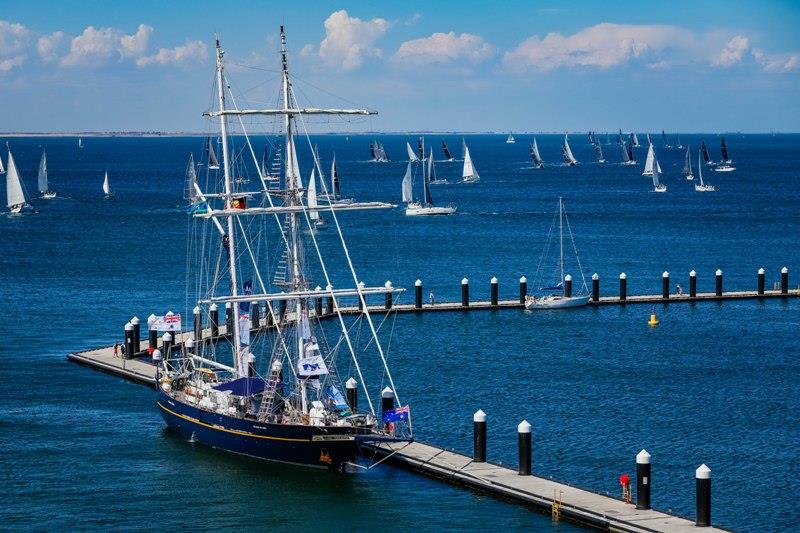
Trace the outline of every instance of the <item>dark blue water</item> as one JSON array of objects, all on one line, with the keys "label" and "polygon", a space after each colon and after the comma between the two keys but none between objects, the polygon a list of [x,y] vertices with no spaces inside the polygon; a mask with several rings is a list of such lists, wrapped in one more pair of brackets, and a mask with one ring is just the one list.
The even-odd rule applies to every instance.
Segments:
[{"label": "dark blue water", "polygon": [[[308,524],[310,512],[321,529],[354,528],[376,520],[390,529],[551,528],[549,517],[387,467],[347,477],[283,467],[230,456],[187,443],[165,431],[150,390],[65,362],[67,352],[120,340],[122,325],[132,316],[186,309],[186,215],[182,208],[183,173],[189,150],[200,156],[200,139],[88,139],[80,152],[74,139],[13,139],[11,145],[30,192],[42,146],[47,147],[52,187],[61,197],[52,201],[35,200],[38,215],[0,218],[0,300],[6,304],[0,326],[0,478],[3,488],[0,523],[11,529],[101,528],[136,529],[146,525],[291,529]],[[417,438],[470,451],[472,413],[481,407],[489,414],[489,457],[515,465],[515,427],[524,417],[534,425],[534,470],[596,490],[617,493],[620,472],[633,472],[636,452],[645,447],[653,456],[653,505],[692,516],[695,467],[706,462],[714,478],[714,522],[743,531],[787,530],[800,520],[791,490],[800,472],[796,443],[800,441],[800,368],[797,337],[799,301],[705,303],[667,307],[633,306],[531,314],[518,311],[407,315],[390,318],[383,329],[399,394],[412,407]],[[754,289],[757,269],[764,266],[770,286],[787,265],[795,287],[800,273],[800,205],[798,136],[727,136],[737,172],[706,174],[718,192],[700,195],[680,175],[682,151],[659,149],[668,194],[654,194],[640,166],[597,165],[583,136],[572,138],[579,166],[529,169],[525,137],[508,146],[500,136],[469,136],[468,140],[481,183],[434,187],[434,200],[459,206],[455,217],[411,219],[397,212],[341,215],[356,268],[367,284],[393,283],[410,289],[417,278],[440,299],[459,298],[461,277],[470,278],[474,298],[488,298],[490,277],[499,277],[502,297],[515,298],[520,275],[534,276],[559,195],[565,200],[586,276],[599,273],[604,293],[615,294],[619,272],[627,272],[631,293],[659,292],[664,269],[679,283],[695,268],[700,291],[713,291],[715,269],[723,269],[726,289]],[[368,137],[318,137],[323,159],[336,149],[344,194],[362,199],[397,201],[405,163],[366,164]],[[558,161],[561,137],[539,136],[539,147],[546,162]],[[390,158],[401,159],[406,137],[383,137]],[[342,256],[331,257],[337,287],[347,283]],[[461,164],[437,164],[439,177],[457,179]],[[100,188],[106,168],[116,197],[104,201]],[[653,309],[662,321],[656,330],[645,325]],[[333,231],[321,236],[325,249],[334,249]],[[605,146],[610,162],[619,159],[616,148]],[[701,136],[682,138],[696,150]],[[719,139],[705,135],[714,153]],[[453,148],[461,138],[446,137]]]}]

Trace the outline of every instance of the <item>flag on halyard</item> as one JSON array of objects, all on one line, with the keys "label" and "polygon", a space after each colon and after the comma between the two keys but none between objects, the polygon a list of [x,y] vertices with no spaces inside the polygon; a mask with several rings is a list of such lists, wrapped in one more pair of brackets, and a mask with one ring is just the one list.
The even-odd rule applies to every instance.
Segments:
[{"label": "flag on halyard", "polygon": [[232,207],[235,209],[245,209],[246,207],[246,197],[236,197],[232,199]]},{"label": "flag on halyard", "polygon": [[387,423],[408,420],[410,415],[410,405],[405,405],[407,406],[402,406],[388,410],[383,413],[383,421]]}]

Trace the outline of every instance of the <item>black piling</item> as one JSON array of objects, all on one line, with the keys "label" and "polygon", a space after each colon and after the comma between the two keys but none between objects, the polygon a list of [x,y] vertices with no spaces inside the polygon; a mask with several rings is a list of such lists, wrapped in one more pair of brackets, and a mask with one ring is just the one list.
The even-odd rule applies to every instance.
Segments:
[{"label": "black piling", "polygon": [[490,299],[492,307],[497,307],[498,303],[499,287],[498,280],[496,277],[492,277],[490,281]]},{"label": "black piling", "polygon": [[[317,317],[322,316],[323,312],[323,307],[322,296],[317,296],[315,299],[315,313]],[[322,287],[318,286],[315,288],[315,292],[321,293],[321,288]]]},{"label": "black piling", "polygon": [[527,291],[527,278],[524,276],[522,276],[519,281],[519,303],[524,305],[526,303]]},{"label": "black piling", "polygon": [[781,271],[781,294],[786,295],[788,294],[789,278],[788,279],[789,272],[787,267],[783,267]]},{"label": "black piling", "polygon": [[695,270],[691,270],[689,274],[689,296],[692,298],[696,298],[697,292],[697,275]]},{"label": "black piling", "polygon": [[226,335],[232,335],[234,330],[233,321],[234,314],[231,302],[226,302],[225,309],[225,313]]},{"label": "black piling", "polygon": [[619,275],[619,297],[620,301],[625,301],[627,298],[627,277],[624,272]]},{"label": "black piling", "polygon": [[151,355],[156,348],[158,340],[158,332],[151,327],[152,324],[156,319],[155,315],[152,313],[148,319],[148,351]]},{"label": "black piling", "polygon": [[715,276],[716,278],[716,284],[715,293],[716,297],[721,297],[723,293],[723,275],[722,270],[718,269]]},{"label": "black piling", "polygon": [[662,299],[668,299],[670,294],[670,277],[669,272],[665,271],[662,274]]},{"label": "black piling", "polygon": [[422,309],[422,288],[423,290],[422,281],[418,278],[415,282],[415,309]]},{"label": "black piling", "polygon": [[385,294],[384,302],[384,306],[386,310],[391,310],[393,303],[393,296],[392,292],[393,286],[391,281],[387,280],[384,286],[388,290]]},{"label": "black piling", "polygon": [[649,453],[644,449],[636,456],[637,490],[636,509],[651,509],[651,465],[650,461],[651,457]]},{"label": "black piling", "polygon": [[518,426],[518,442],[519,462],[518,475],[531,475],[532,469],[532,441],[531,426],[525,419]]},{"label": "black piling", "polygon": [[131,319],[131,323],[133,326],[133,353],[139,353],[141,350],[140,342],[141,338],[140,320],[135,316]]},{"label": "black piling", "polygon": [[382,390],[381,395],[381,420],[383,420],[386,412],[394,408],[394,403],[395,395],[392,389],[388,386]]},{"label": "black piling", "polygon": [[[209,308],[210,319],[211,333],[211,338],[216,339],[219,335],[219,313],[217,304],[212,304]],[[163,352],[162,350],[162,354],[167,355]]]},{"label": "black piling", "polygon": [[[326,313],[330,315],[334,313],[334,300],[333,296],[329,296],[327,297],[326,306]],[[332,291],[332,288],[333,289],[331,285],[327,285],[326,288],[327,291]]]},{"label": "black piling", "polygon": [[473,462],[486,462],[487,422],[487,415],[482,410],[478,410],[473,417],[474,426],[473,445]]},{"label": "black piling", "polygon": [[255,301],[251,303],[251,329],[256,330],[260,329],[260,311],[259,302]]},{"label": "black piling", "polygon": [[357,383],[355,379],[351,377],[347,381],[345,385],[346,391],[346,399],[352,413],[356,413],[357,411],[358,398],[357,391]]},{"label": "black piling", "polygon": [[757,291],[759,295],[764,295],[765,291],[765,271],[763,268],[759,268],[758,273],[758,278]]},{"label": "black piling", "polygon": [[124,327],[124,350],[125,348],[124,357],[127,358],[133,358],[134,353],[133,326],[131,322],[127,322]]},{"label": "black piling", "polygon": [[193,327],[194,337],[195,341],[199,343],[202,342],[202,311],[200,307],[196,306],[193,310]]},{"label": "black piling", "polygon": [[592,276],[592,301],[599,302],[600,296],[600,279],[598,274],[594,273]]},{"label": "black piling", "polygon": [[704,464],[696,469],[696,526],[701,527],[709,527],[711,524],[711,470]]},{"label": "black piling", "polygon": [[571,274],[567,274],[563,280],[564,284],[564,296],[568,298],[571,297],[572,293],[573,278],[572,278]]},{"label": "black piling", "polygon": [[466,277],[461,280],[462,307],[469,307],[469,282]]}]

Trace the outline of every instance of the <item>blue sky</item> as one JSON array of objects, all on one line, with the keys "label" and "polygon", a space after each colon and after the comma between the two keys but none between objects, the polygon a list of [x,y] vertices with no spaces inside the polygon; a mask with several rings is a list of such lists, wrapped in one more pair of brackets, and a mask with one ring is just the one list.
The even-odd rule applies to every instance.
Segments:
[{"label": "blue sky", "polygon": [[229,62],[229,80],[244,104],[273,103],[276,92],[277,30],[281,22],[287,26],[291,64],[298,96],[315,105],[356,105],[377,109],[380,116],[355,123],[319,123],[318,131],[402,130],[513,131],[612,130],[618,128],[642,131],[800,131],[800,2],[781,1],[561,2],[504,2],[448,1],[426,2],[302,2],[302,6],[254,1],[112,2],[1,1],[0,6],[0,97],[4,103],[1,131],[152,130],[202,131],[208,126],[199,114],[210,106],[214,34],[220,34]]}]

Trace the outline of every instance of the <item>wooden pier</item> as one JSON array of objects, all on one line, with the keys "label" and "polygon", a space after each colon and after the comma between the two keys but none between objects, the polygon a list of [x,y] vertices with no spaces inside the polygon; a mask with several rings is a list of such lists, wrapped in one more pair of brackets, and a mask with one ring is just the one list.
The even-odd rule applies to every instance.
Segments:
[{"label": "wooden pier", "polygon": [[[528,505],[552,515],[554,520],[563,519],[606,531],[633,532],[686,532],[698,530],[694,522],[686,518],[650,509],[637,509],[635,504],[629,504],[620,499],[576,487],[556,481],[532,475],[519,475],[517,471],[489,462],[476,462],[470,457],[457,452],[419,442],[405,443],[386,443],[368,446],[369,451],[389,463],[441,480],[468,487],[475,490]],[[715,527],[701,529],[710,532],[726,531]]]}]

